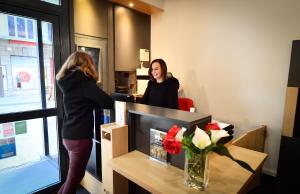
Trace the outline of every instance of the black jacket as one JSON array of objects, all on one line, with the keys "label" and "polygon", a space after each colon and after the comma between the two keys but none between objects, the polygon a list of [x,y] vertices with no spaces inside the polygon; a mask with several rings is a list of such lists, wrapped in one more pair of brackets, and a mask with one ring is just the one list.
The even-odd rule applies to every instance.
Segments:
[{"label": "black jacket", "polygon": [[171,77],[161,83],[158,83],[154,81],[149,81],[145,92],[140,102],[140,103],[155,106],[163,107],[167,108],[178,109],[178,93],[179,83],[177,79],[173,77]]},{"label": "black jacket", "polygon": [[96,106],[109,109],[113,108],[114,102],[112,98],[98,87],[95,80],[90,77],[87,77],[82,71],[78,70],[74,70],[69,72],[64,78],[58,81],[58,85],[63,94],[64,112],[64,116],[62,134],[63,139],[85,139],[93,137],[93,132],[94,122],[93,111]]}]

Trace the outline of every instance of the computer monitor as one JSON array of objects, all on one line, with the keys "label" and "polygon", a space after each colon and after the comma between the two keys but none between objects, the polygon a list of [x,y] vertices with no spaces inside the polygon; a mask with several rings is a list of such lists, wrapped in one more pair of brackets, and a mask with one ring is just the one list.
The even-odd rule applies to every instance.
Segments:
[{"label": "computer monitor", "polygon": [[132,95],[121,93],[112,93],[112,95],[111,95],[114,100],[119,101],[130,102],[134,102],[134,97]]}]

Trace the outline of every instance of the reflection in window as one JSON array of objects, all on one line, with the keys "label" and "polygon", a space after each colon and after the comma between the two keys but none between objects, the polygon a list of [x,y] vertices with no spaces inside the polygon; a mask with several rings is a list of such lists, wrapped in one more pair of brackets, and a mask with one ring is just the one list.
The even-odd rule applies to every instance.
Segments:
[{"label": "reflection in window", "polygon": [[[54,75],[54,66],[53,43],[52,24],[48,22],[38,21],[32,18],[8,14],[0,12],[0,100],[0,115],[19,112],[27,118],[32,118],[27,120],[19,120],[20,118],[14,114],[8,116],[12,122],[8,122],[0,121],[0,193],[32,193],[57,183],[60,181],[60,167],[58,159],[58,144],[57,121],[56,116],[32,119],[36,116],[25,111],[38,110],[42,113],[48,108],[56,106],[55,102]],[[39,44],[37,26],[40,22],[42,26],[42,33],[43,45]],[[43,57],[39,57],[39,50],[43,49]]]},{"label": "reflection in window", "polygon": [[45,156],[44,148],[43,133],[43,124],[42,119],[33,119],[31,120],[27,120],[14,122],[4,123],[0,124],[0,173],[1,170],[26,164],[34,161],[38,161]]},{"label": "reflection in window", "polygon": [[[4,91],[7,91],[8,86],[7,85],[7,75],[6,66],[0,66],[0,84],[3,84],[1,85],[0,86],[0,94],[2,94],[2,96],[0,95],[2,98],[4,95]],[[2,78],[2,83],[1,80],[1,76]],[[1,90],[2,88],[2,92]]]},{"label": "reflection in window", "polygon": [[[0,123],[0,183],[1,193],[32,193],[37,190],[48,186],[58,182],[60,180],[58,154],[56,122],[56,117],[47,117],[47,126],[48,130],[44,130],[45,126],[44,125],[45,123],[42,118],[26,120],[4,123]],[[44,140],[45,132],[48,137],[48,143]],[[46,154],[46,150],[50,150],[50,154]],[[28,172],[30,172],[30,176],[28,176]]]},{"label": "reflection in window", "polygon": [[[2,52],[0,52],[0,69],[0,113],[9,113],[22,111],[26,111],[44,108],[52,108],[56,107],[55,88],[55,75],[53,47],[53,24],[49,22],[43,21],[41,22],[42,30],[44,74],[44,77],[40,78],[40,63],[38,55],[37,26],[37,21],[31,18],[24,17],[2,13],[0,11],[0,23],[8,26],[4,28],[0,28],[0,47],[6,49]],[[42,93],[45,94],[46,103],[46,107],[43,107],[42,102]],[[46,91],[41,91],[41,78],[44,79],[45,87],[42,87]]]},{"label": "reflection in window", "polygon": [[58,160],[58,140],[57,123],[57,119],[54,115],[53,117],[49,117],[47,118],[48,128],[48,132],[49,150],[49,157],[50,155],[53,159]]},{"label": "reflection in window", "polygon": [[24,18],[19,18],[18,16],[17,21],[18,36],[18,37],[23,38],[25,38],[26,37],[25,32],[25,22]]},{"label": "reflection in window", "polygon": [[45,92],[47,97],[46,98],[46,107],[48,108],[52,108],[56,106],[55,101],[55,89],[54,85],[55,81],[54,76],[55,78],[54,71],[54,63],[53,42],[53,27],[52,23],[44,21],[42,21],[42,39],[43,43],[44,63],[45,83],[45,87],[46,91]]},{"label": "reflection in window", "polygon": [[2,28],[0,34],[3,39],[14,40],[19,40],[24,41],[35,42],[37,41],[36,32],[36,20],[30,19],[32,18],[19,17],[17,16],[0,13],[0,23],[6,24],[7,22],[7,28]]},{"label": "reflection in window", "polygon": [[8,24],[9,36],[15,36],[15,24],[14,17],[12,16],[8,16],[7,21],[8,19]]},{"label": "reflection in window", "polygon": [[42,39],[44,44],[48,44],[52,45],[53,35],[52,27],[52,23],[48,22],[42,21]]},{"label": "reflection in window", "polygon": [[44,129],[43,122],[41,118],[37,119],[25,120],[13,122],[3,123],[0,124],[0,171],[6,169],[34,162],[41,160],[45,157],[50,157],[57,161],[58,156],[57,125],[56,121],[56,117],[48,117],[47,120],[48,121],[47,128],[48,128],[47,135],[49,140],[47,146],[48,144],[50,152],[49,155],[45,155]]},{"label": "reflection in window", "polygon": [[52,24],[51,23],[47,23],[48,34],[48,38],[49,42],[52,42],[53,39],[52,35],[53,37],[52,32]]},{"label": "reflection in window", "polygon": [[60,0],[40,0],[51,4],[60,5]]},{"label": "reflection in window", "polygon": [[34,35],[33,22],[32,20],[27,20],[27,26],[28,38],[30,39],[34,39]]},{"label": "reflection in window", "polygon": [[39,68],[38,59],[35,57],[12,56],[11,55],[10,62],[11,60],[12,72],[12,77],[16,79],[13,80],[14,89],[30,90],[33,91],[29,94],[33,97],[34,97],[36,93],[37,102],[41,101],[40,100],[40,83]]},{"label": "reflection in window", "polygon": [[0,87],[0,114],[34,110],[42,108],[40,79],[40,68],[38,56],[37,27],[37,21],[31,18],[7,14],[0,12],[0,23],[8,27],[0,28],[0,47],[4,49],[0,53],[1,64]]}]

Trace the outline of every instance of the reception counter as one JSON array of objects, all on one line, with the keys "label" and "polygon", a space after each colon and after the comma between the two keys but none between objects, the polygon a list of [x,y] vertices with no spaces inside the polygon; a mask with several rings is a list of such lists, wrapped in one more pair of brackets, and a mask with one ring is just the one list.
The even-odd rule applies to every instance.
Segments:
[{"label": "reception counter", "polygon": [[[126,117],[128,128],[128,153],[110,160],[107,165],[116,173],[124,177],[129,180],[129,194],[159,193],[172,194],[176,193],[181,194],[188,193],[241,193],[245,192],[252,179],[256,178],[256,175],[249,172],[241,167],[229,158],[212,153],[210,156],[210,168],[209,183],[207,188],[204,192],[200,192],[196,190],[185,187],[183,182],[184,170],[184,154],[183,150],[179,155],[168,155],[168,164],[163,164],[149,158],[150,150],[150,129],[154,129],[165,132],[174,124],[188,129],[186,130],[192,133],[196,126],[203,129],[205,125],[211,121],[211,116],[204,114],[157,107],[133,103],[127,103],[127,112]],[[229,143],[227,145],[233,157],[245,161],[255,170],[260,170],[267,156],[266,154],[236,146]],[[118,185],[113,186],[118,188]]]},{"label": "reception counter", "polygon": [[[211,122],[211,116],[206,114],[198,113],[193,113],[185,111],[152,106],[135,103],[127,103],[127,118],[128,132],[129,152],[135,150],[146,155],[150,155],[150,129],[154,129],[159,131],[166,132],[174,125],[184,127],[191,132],[195,129],[196,125],[202,129],[207,123]],[[168,161],[171,165],[176,167],[180,169],[184,168],[184,152],[178,155],[168,155]],[[141,187],[133,181],[129,185],[129,194],[144,194],[149,193]]]},{"label": "reception counter", "polygon": [[[211,122],[211,116],[206,114],[198,113],[193,113],[185,111],[158,107],[145,105],[136,103],[127,103],[127,122],[129,129],[129,151],[137,150],[145,154],[149,155],[150,151],[150,129],[155,129],[160,131],[167,132],[173,125],[177,125],[181,127],[185,127],[189,131],[191,132],[195,129],[196,125],[202,129],[207,123]],[[169,155],[169,162],[173,165],[179,168],[183,169],[184,165],[184,153],[178,155]]]}]

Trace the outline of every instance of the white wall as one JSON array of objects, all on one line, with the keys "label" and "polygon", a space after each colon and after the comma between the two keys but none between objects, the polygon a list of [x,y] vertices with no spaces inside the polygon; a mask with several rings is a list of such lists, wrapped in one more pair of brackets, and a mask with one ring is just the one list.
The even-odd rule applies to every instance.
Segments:
[{"label": "white wall", "polygon": [[252,129],[262,124],[267,125],[266,153],[270,154],[264,166],[264,172],[276,176],[283,118],[283,114],[289,67],[292,40],[300,38],[300,14],[299,10],[300,0],[254,0],[250,1],[232,0],[165,0],[164,12],[152,15],[151,20],[151,58],[165,58],[169,69],[179,80],[184,89],[182,95],[193,99],[198,111],[211,114],[215,118],[234,124],[236,131]]}]

